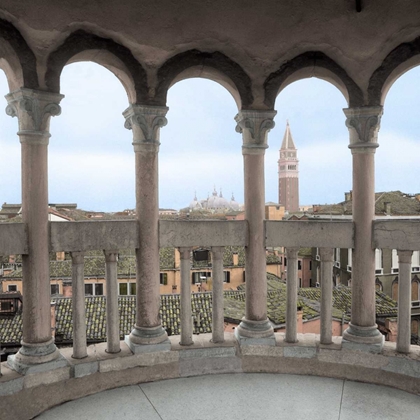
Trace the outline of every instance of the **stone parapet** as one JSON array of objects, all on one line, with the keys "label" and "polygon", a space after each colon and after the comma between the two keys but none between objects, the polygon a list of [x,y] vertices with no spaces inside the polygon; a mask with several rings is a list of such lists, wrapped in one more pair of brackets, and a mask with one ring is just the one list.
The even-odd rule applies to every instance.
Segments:
[{"label": "stone parapet", "polygon": [[149,353],[133,354],[125,343],[121,341],[121,352],[117,354],[106,353],[106,343],[88,346],[88,356],[84,359],[72,359],[72,348],[61,349],[61,353],[70,365],[32,374],[22,375],[8,368],[6,363],[2,363],[0,382],[0,412],[7,418],[29,419],[58,404],[112,388],[160,380],[220,373],[235,373],[258,372],[287,374],[311,375],[352,380],[394,387],[420,396],[420,346],[411,346],[409,355],[398,354],[394,343],[386,342],[380,355],[341,347],[341,337],[333,337],[332,344],[320,344],[319,334],[298,334],[298,343],[288,343],[284,341],[284,333],[275,333],[275,346],[246,344],[241,346],[232,333],[225,333],[225,343],[217,344],[210,342],[211,334],[203,334],[195,337],[194,344],[186,348],[179,345],[179,336],[170,336],[171,351],[160,351]]}]

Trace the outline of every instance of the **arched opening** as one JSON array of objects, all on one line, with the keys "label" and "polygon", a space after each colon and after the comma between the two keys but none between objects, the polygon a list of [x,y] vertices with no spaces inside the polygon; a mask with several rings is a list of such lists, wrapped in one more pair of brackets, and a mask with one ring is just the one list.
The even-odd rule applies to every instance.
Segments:
[{"label": "arched opening", "polygon": [[219,213],[222,208],[214,207],[214,189],[219,200],[221,188],[222,196],[229,205],[233,193],[236,202],[243,203],[243,166],[241,150],[242,139],[235,131],[234,115],[238,112],[235,103],[227,90],[211,80],[195,78],[181,81],[173,85],[168,93],[168,125],[161,131],[160,162],[160,208],[188,209],[195,196],[198,202],[196,210],[209,211],[214,214]]},{"label": "arched opening", "polygon": [[393,300],[398,301],[398,277],[397,277],[393,280],[392,285],[392,299],[395,299]]},{"label": "arched opening", "polygon": [[348,149],[348,132],[345,126],[345,118],[342,109],[348,106],[342,94],[331,84],[319,79],[312,78],[297,81],[284,88],[277,98],[275,108],[277,112],[275,119],[276,125],[269,135],[269,148],[266,153],[266,201],[279,202],[283,204],[280,191],[280,172],[287,178],[290,171],[290,176],[294,176],[293,170],[289,171],[284,165],[289,165],[288,156],[285,154],[285,163],[281,163],[282,153],[281,149],[287,132],[287,121],[289,126],[294,145],[297,150],[298,168],[299,204],[301,216],[305,211],[314,210],[314,213],[338,216],[351,215],[351,205],[346,205],[344,192],[351,190],[351,154]]},{"label": "arched opening", "polygon": [[412,175],[417,165],[416,158],[419,146],[418,137],[420,130],[420,122],[418,118],[420,87],[418,83],[420,75],[420,66],[405,73],[394,82],[386,97],[378,140],[380,146],[376,152],[376,193],[392,193],[377,197],[376,213],[397,216],[411,216],[420,214],[420,203],[416,196],[419,191],[418,179]]},{"label": "arched opening", "polygon": [[[3,158],[0,167],[0,191],[2,192],[1,203],[14,204],[21,204],[21,146],[17,134],[18,128],[17,119],[9,117],[4,111],[0,113],[0,125],[2,132],[0,139],[0,148]],[[7,102],[4,96],[9,93],[9,85],[8,80],[4,72],[0,70],[0,96],[2,103],[2,111],[7,107]]]},{"label": "arched opening", "polygon": [[412,281],[412,292],[411,290],[412,301],[420,301],[420,281],[418,277],[416,275]]},{"label": "arched opening", "polygon": [[382,292],[383,290],[383,285],[381,281],[380,282],[379,278],[376,278],[375,281],[375,287],[376,291]]},{"label": "arched opening", "polygon": [[77,62],[65,67],[61,75],[61,91],[65,96],[61,103],[62,111],[61,115],[51,120],[51,136],[49,150],[49,203],[77,203],[79,209],[112,212],[135,208],[134,177],[134,153],[132,149],[132,134],[124,128],[124,119],[121,114],[128,105],[126,93],[116,77],[109,71],[103,67],[94,63]]}]

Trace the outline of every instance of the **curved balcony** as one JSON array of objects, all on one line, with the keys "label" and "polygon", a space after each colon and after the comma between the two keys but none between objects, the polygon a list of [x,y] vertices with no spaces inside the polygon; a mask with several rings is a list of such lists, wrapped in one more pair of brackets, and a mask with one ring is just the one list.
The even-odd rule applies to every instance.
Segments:
[{"label": "curved balcony", "polygon": [[[420,395],[420,346],[410,346],[410,306],[403,303],[409,298],[410,287],[404,288],[404,277],[410,278],[410,268],[400,261],[399,321],[397,343],[385,342],[381,347],[346,341],[340,337],[333,337],[331,319],[332,294],[327,287],[331,282],[332,261],[329,250],[336,247],[353,248],[353,222],[281,222],[265,221],[265,246],[285,246],[289,254],[288,264],[286,333],[276,333],[267,338],[242,337],[237,333],[223,333],[223,294],[216,282],[223,282],[223,277],[214,272],[212,334],[192,335],[189,264],[181,265],[181,277],[187,278],[187,293],[181,294],[181,336],[171,336],[166,344],[143,345],[140,350],[132,346],[129,339],[120,342],[118,329],[113,329],[111,325],[118,325],[118,310],[114,311],[115,296],[107,295],[108,342],[87,346],[85,330],[84,293],[73,293],[73,347],[60,349],[60,356],[52,361],[36,364],[19,370],[11,361],[2,363],[0,380],[1,412],[7,414],[6,418],[30,418],[58,404],[109,389],[153,381],[220,373],[274,373],[308,375],[351,380],[389,386]],[[136,248],[139,235],[136,221],[83,222],[50,223],[50,250],[55,251],[66,251],[80,254],[90,249],[117,250],[123,248]],[[216,222],[212,221],[188,222],[160,221],[159,246],[183,247],[188,252],[193,245],[211,247],[213,252],[222,246],[235,245],[246,246],[249,241],[247,221]],[[297,333],[296,325],[297,271],[292,267],[298,263],[292,251],[300,247],[317,247],[321,249],[321,322],[320,335]],[[372,248],[420,249],[420,224],[414,220],[398,221],[374,221]],[[26,232],[23,224],[0,225],[0,250],[3,255],[26,252]],[[73,258],[73,285],[83,284],[83,258]],[[108,285],[118,282],[111,257],[106,259]],[[223,264],[217,264],[217,257],[212,269],[223,272]]]}]

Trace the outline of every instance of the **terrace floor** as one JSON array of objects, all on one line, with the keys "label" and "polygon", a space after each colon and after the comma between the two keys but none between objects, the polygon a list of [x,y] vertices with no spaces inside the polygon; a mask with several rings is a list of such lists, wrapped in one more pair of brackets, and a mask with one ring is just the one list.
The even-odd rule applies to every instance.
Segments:
[{"label": "terrace floor", "polygon": [[185,420],[230,419],[253,420],[290,419],[333,420],[420,419],[420,396],[387,387],[350,381],[310,376],[301,376],[282,374],[250,373],[238,373],[201,376],[188,378],[175,379],[124,387],[102,392],[73,401],[51,409],[36,418],[40,420],[58,419],[63,420],[108,419]]}]

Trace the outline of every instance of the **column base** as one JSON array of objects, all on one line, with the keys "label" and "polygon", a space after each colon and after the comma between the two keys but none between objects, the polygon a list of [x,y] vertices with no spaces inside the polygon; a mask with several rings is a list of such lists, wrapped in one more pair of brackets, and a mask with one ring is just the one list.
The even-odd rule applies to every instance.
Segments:
[{"label": "column base", "polygon": [[130,335],[125,336],[125,342],[134,354],[149,352],[166,351],[170,351],[171,348],[171,344],[166,332],[160,325],[156,327],[141,327],[135,326]]},{"label": "column base", "polygon": [[47,371],[67,366],[68,362],[60,353],[54,343],[53,338],[47,342],[34,344],[26,343],[22,342],[22,347],[16,355],[8,356],[7,363],[10,368],[22,374],[29,374]]},{"label": "column base", "polygon": [[273,327],[268,319],[261,321],[254,321],[243,318],[241,322],[237,328],[235,328],[235,337],[240,345],[258,345],[275,346],[276,342]]},{"label": "column base", "polygon": [[352,350],[357,350],[374,353],[381,353],[383,347],[384,341],[384,336],[378,331],[376,323],[374,326],[366,327],[357,326],[351,323],[350,323],[348,329],[343,333],[342,346],[344,348]]}]

